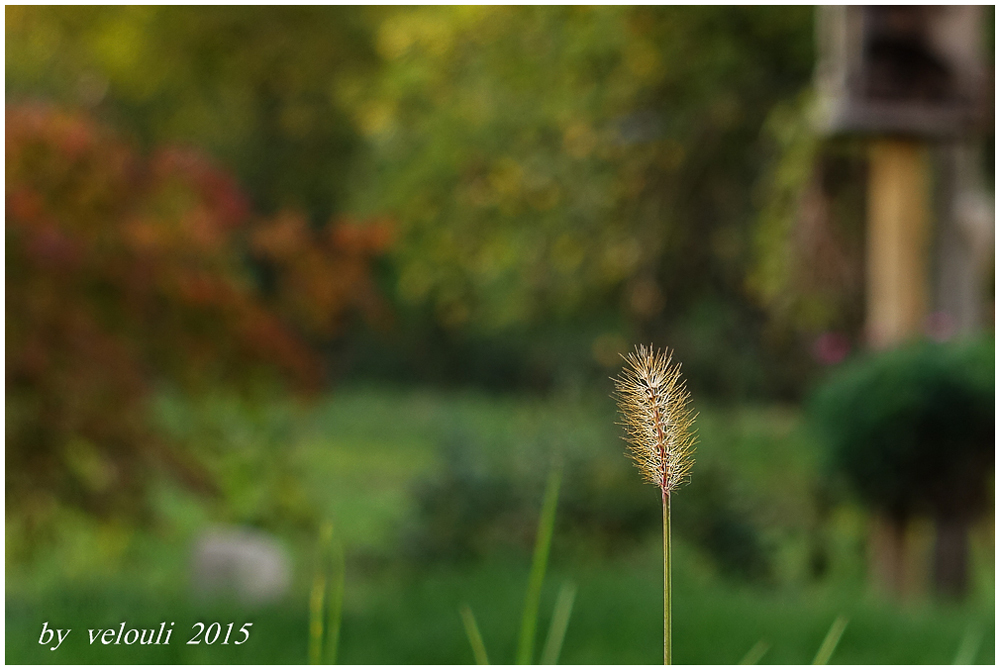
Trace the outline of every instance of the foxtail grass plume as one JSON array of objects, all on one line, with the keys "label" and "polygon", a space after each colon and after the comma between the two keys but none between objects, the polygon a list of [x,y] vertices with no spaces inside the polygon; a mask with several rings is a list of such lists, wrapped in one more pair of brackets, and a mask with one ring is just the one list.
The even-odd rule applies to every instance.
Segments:
[{"label": "foxtail grass plume", "polygon": [[693,462],[693,447],[695,440],[691,427],[695,416],[688,407],[689,395],[680,376],[680,364],[671,365],[671,352],[638,346],[635,351],[624,357],[627,365],[615,382],[619,408],[621,412],[630,454],[645,479],[660,488],[663,514],[664,602],[664,664],[672,663],[671,523],[671,492],[687,481]]},{"label": "foxtail grass plume", "polygon": [[629,453],[646,481],[658,485],[665,497],[688,480],[692,465],[695,439],[691,427],[696,416],[688,407],[690,396],[680,375],[680,364],[671,365],[672,353],[640,345],[631,353],[623,357],[627,365],[615,381],[618,404],[626,431]]}]

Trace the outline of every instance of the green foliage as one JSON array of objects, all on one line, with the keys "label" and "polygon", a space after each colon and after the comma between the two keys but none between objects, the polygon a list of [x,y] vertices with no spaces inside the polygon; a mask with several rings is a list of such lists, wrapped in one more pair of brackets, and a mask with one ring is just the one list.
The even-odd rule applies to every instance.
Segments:
[{"label": "green foliage", "polygon": [[[562,463],[557,463],[552,466],[546,485],[544,497],[538,523],[528,583],[526,588],[515,660],[516,664],[531,664],[534,656],[534,639],[536,634],[541,594],[555,527],[556,511],[562,476]],[[567,596],[565,584],[555,608],[549,633],[542,656],[544,664],[554,664],[559,652],[572,606],[573,592]],[[487,656],[478,625],[470,607],[465,604],[460,612],[477,664],[488,664]]]},{"label": "green foliage", "polygon": [[738,579],[767,583],[774,580],[774,569],[770,552],[757,521],[738,494],[734,485],[732,472],[716,463],[698,469],[697,477],[692,476],[691,484],[685,487],[682,500],[672,507],[677,532],[697,543],[714,560],[721,574]]},{"label": "green foliage", "polygon": [[[388,238],[376,227],[341,223],[309,232],[292,213],[270,220],[257,217],[233,178],[197,152],[161,146],[149,156],[89,117],[39,105],[7,107],[5,260],[7,264],[7,510],[27,517],[26,529],[44,526],[63,505],[101,516],[148,517],[145,494],[157,475],[166,472],[205,492],[215,488],[195,452],[179,449],[150,427],[149,400],[156,386],[168,385],[201,390],[220,382],[246,388],[288,381],[294,390],[316,389],[324,374],[314,344],[332,336],[352,311],[378,302],[367,273],[371,258]],[[255,255],[273,268],[273,287],[265,296],[246,259],[247,237]]]},{"label": "green foliage", "polygon": [[[431,475],[415,483],[412,493],[416,514],[405,534],[405,546],[416,560],[459,562],[483,558],[496,551],[528,552],[535,538],[533,532],[543,485],[537,473],[543,472],[551,449],[541,440],[531,451],[508,458],[495,458],[484,452],[484,443],[467,436],[460,441],[447,440],[440,456],[442,466]],[[595,459],[571,451],[562,454],[566,478],[573,481],[560,493],[560,512],[555,524],[559,536],[572,543],[585,544],[600,554],[614,554],[633,549],[643,537],[658,526],[659,518],[655,500],[651,510],[649,492],[636,481],[627,461],[614,455]]]},{"label": "green foliage", "polygon": [[201,503],[206,516],[216,523],[250,526],[276,532],[292,530],[311,534],[320,521],[313,494],[302,484],[306,468],[293,447],[301,437],[300,422],[307,416],[303,408],[292,402],[279,402],[272,399],[251,399],[231,394],[205,394],[192,398],[175,391],[158,393],[154,405],[155,428],[168,440],[188,452],[197,453],[201,466],[206,470],[218,494]]},{"label": "green foliage", "polygon": [[[43,98],[89,110],[134,135],[148,148],[167,142],[199,146],[239,179],[255,209],[269,215],[289,208],[303,213],[307,229],[345,214],[390,215],[399,222],[399,243],[379,274],[401,315],[387,343],[368,332],[353,333],[337,363],[382,375],[470,381],[497,388],[572,385],[576,369],[600,367],[592,376],[606,376],[608,340],[640,332],[677,336],[705,300],[723,303],[734,326],[717,337],[716,352],[738,352],[738,370],[708,353],[702,358],[714,392],[775,391],[758,378],[784,366],[790,345],[759,339],[760,319],[746,304],[745,274],[751,266],[755,196],[765,144],[761,131],[774,106],[793,100],[811,80],[813,10],[807,7],[359,8],[337,7],[18,7],[7,10],[7,99]],[[775,350],[767,364],[751,370],[755,349]],[[776,392],[795,386],[803,371],[795,367]],[[258,262],[254,270],[268,286],[273,268]]]},{"label": "green foliage", "polygon": [[988,497],[987,476],[994,461],[994,345],[992,339],[959,344],[913,343],[898,349],[868,355],[839,368],[816,392],[811,405],[812,417],[828,445],[831,465],[847,476],[857,493],[868,503],[896,515],[927,511],[965,516],[981,511]]},{"label": "green foliage", "polygon": [[743,248],[754,164],[752,150],[768,108],[806,83],[811,67],[812,12],[807,8],[484,8],[412,8],[393,12],[379,25],[375,43],[384,63],[377,86],[359,95],[360,125],[373,150],[356,206],[363,212],[386,208],[399,218],[403,238],[395,256],[398,293],[403,301],[429,305],[445,328],[492,329],[564,318],[600,306],[611,306],[644,323],[661,313],[665,302],[674,310],[706,290],[706,272],[732,295],[742,293]]},{"label": "green foliage", "polygon": [[308,212],[314,222],[324,222],[339,211],[358,142],[344,103],[344,89],[356,86],[374,62],[364,9],[338,7],[20,7],[7,10],[7,100],[44,95],[67,105],[89,107],[136,133],[147,146],[165,142],[191,144],[209,152],[231,170],[248,189],[256,208],[270,214],[288,206]]},{"label": "green foliage", "polygon": [[865,155],[862,144],[851,140],[824,141],[816,134],[813,121],[815,98],[809,90],[794,100],[775,105],[761,128],[765,159],[756,180],[757,213],[753,241],[753,261],[748,269],[747,284],[755,300],[766,309],[772,320],[772,330],[789,329],[811,333],[834,328],[857,334],[862,325],[865,193]]},{"label": "green foliage", "polygon": [[[691,483],[684,488],[682,502],[673,506],[675,532],[701,550],[707,563],[723,577],[771,586],[789,577],[778,568],[775,549],[784,534],[800,534],[812,521],[812,464],[791,461],[803,445],[789,443],[788,431],[749,423],[743,418],[724,421],[711,409],[698,420],[705,423],[704,462],[697,461]],[[499,551],[528,552],[542,483],[538,473],[544,471],[553,438],[546,433],[561,430],[554,425],[536,435],[520,433],[527,442],[517,452],[505,455],[508,447],[493,443],[480,431],[445,437],[440,452],[440,467],[416,483],[412,491],[415,515],[405,529],[405,548],[419,562],[441,561],[459,563],[480,559]],[[602,444],[591,419],[580,427],[580,443],[562,453],[568,486],[561,492],[556,540],[586,553],[608,557],[626,555],[659,528],[661,521],[657,501],[631,470],[630,461],[607,449],[595,449]],[[778,495],[770,484],[774,474],[754,461],[765,446],[771,448],[770,458],[784,459],[786,472],[795,472],[795,485],[789,484]],[[616,442],[615,430],[607,430],[604,445]]]},{"label": "green foliage", "polygon": [[310,664],[336,664],[339,643],[345,583],[345,559],[343,546],[334,540],[333,525],[329,522],[324,522],[320,529],[317,562],[310,595],[309,620],[309,645],[308,658]]},{"label": "green foliage", "polygon": [[526,590],[515,662],[519,664],[531,664],[534,657],[534,640],[537,630],[538,615],[542,588],[548,562],[556,520],[556,510],[563,473],[561,464],[557,464],[551,470],[546,485],[544,498],[539,518],[528,584]]},{"label": "green foliage", "polygon": [[[414,558],[422,561],[465,560],[487,554],[514,529],[520,531],[526,514],[526,501],[510,478],[478,461],[470,451],[468,442],[448,441],[440,457],[445,466],[426,479],[415,484],[412,493],[417,514],[416,524],[404,539],[404,545]],[[524,539],[519,531],[514,537]]]}]

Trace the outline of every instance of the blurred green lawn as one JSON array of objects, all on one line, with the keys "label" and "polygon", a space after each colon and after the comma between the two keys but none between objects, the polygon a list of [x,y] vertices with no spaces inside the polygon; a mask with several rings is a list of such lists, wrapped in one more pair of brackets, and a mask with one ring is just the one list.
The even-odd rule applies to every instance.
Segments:
[{"label": "blurred green lawn", "polygon": [[[530,557],[528,552],[506,547],[482,560],[428,565],[403,560],[399,544],[400,530],[414,518],[412,486],[442,467],[440,444],[459,433],[495,467],[538,467],[539,451],[556,450],[582,457],[621,453],[612,400],[599,396],[534,398],[382,388],[341,389],[310,411],[278,403],[262,409],[222,396],[193,403],[167,398],[160,407],[165,429],[184,439],[207,443],[243,497],[232,504],[246,511],[261,503],[251,493],[293,475],[302,489],[297,495],[324,518],[332,518],[348,552],[341,663],[473,663],[458,611],[467,602],[475,612],[492,662],[512,662]],[[951,663],[964,637],[978,641],[975,662],[994,663],[993,535],[976,543],[976,593],[963,605],[943,605],[919,596],[899,606],[865,595],[860,547],[864,517],[849,505],[839,505],[827,523],[833,559],[830,572],[819,582],[807,580],[804,572],[808,498],[820,458],[800,425],[797,411],[779,407],[728,409],[699,406],[699,464],[722,463],[737,476],[735,494],[753,500],[775,552],[778,574],[772,586],[750,586],[719,575],[698,547],[679,539],[674,574],[675,662],[736,664],[759,640],[770,646],[761,663],[809,663],[834,619],[841,614],[851,619],[831,663]],[[28,567],[7,566],[6,661],[10,663],[305,663],[311,539],[299,533],[281,534],[292,549],[299,575],[291,596],[280,604],[259,608],[223,603],[199,605],[189,595],[185,572],[191,537],[213,514],[187,494],[165,488],[158,506],[171,523],[142,533],[69,519],[60,545]],[[541,650],[558,587],[568,579],[579,588],[560,661],[567,663],[658,663],[662,649],[660,539],[653,534],[634,548],[611,554],[581,551],[578,542],[557,536],[545,585],[536,652]],[[86,629],[116,627],[125,620],[128,627],[155,627],[162,621],[177,623],[170,646],[89,646]],[[185,645],[195,622],[254,622],[250,641],[243,646]],[[43,622],[74,631],[61,648],[52,653],[37,643]],[[674,504],[684,505],[683,489]]]}]

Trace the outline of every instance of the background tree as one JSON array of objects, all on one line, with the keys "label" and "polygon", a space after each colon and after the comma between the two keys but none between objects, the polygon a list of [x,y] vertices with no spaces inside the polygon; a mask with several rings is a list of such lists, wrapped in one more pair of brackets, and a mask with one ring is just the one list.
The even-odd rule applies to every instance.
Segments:
[{"label": "background tree", "polygon": [[336,350],[338,364],[361,375],[382,374],[548,385],[561,375],[604,377],[628,338],[665,336],[683,349],[693,387],[729,395],[794,392],[804,371],[799,340],[779,330],[763,331],[763,313],[746,299],[745,275],[753,258],[754,199],[760,161],[768,149],[759,132],[771,109],[810,84],[814,12],[808,8],[150,8],[27,8],[8,9],[8,96],[43,95],[91,108],[149,145],[166,141],[196,144],[236,174],[257,209],[268,214],[293,205],[315,226],[346,210],[363,218],[390,213],[401,223],[395,252],[379,273],[403,319],[389,341],[360,332]]},{"label": "background tree", "polygon": [[373,64],[366,9],[309,7],[19,7],[7,10],[7,99],[44,96],[62,104],[93,109],[105,119],[135,134],[146,148],[164,142],[196,145],[236,174],[258,212],[273,213],[284,207],[296,207],[320,225],[342,210],[341,203],[359,144],[343,102],[346,89],[359,86]]},{"label": "background tree", "polygon": [[[259,377],[290,376],[299,389],[316,389],[329,366],[320,352],[345,331],[354,310],[381,321],[386,312],[371,274],[371,259],[391,241],[387,224],[344,219],[341,201],[360,142],[342,102],[344,88],[367,72],[373,62],[365,10],[320,8],[21,7],[6,11],[7,77],[8,115],[7,170],[8,350],[8,498],[11,510],[34,510],[41,519],[57,501],[106,515],[136,511],[152,472],[171,461],[192,480],[199,469],[179,445],[161,445],[149,424],[148,401],[154,389],[175,384],[206,390],[219,383],[254,384]],[[22,101],[49,100],[66,112]]]},{"label": "background tree", "polygon": [[[147,403],[152,390],[167,383],[197,390],[219,383],[248,384],[280,374],[301,390],[316,389],[325,374],[322,360],[309,345],[312,335],[329,336],[353,308],[373,305],[378,298],[369,282],[368,261],[388,240],[382,228],[337,224],[311,235],[287,232],[292,213],[271,221],[257,218],[233,178],[196,153],[165,146],[146,158],[105,128],[85,118],[40,106],[8,107],[6,117],[6,269],[7,510],[42,523],[60,503],[105,516],[143,517],[145,492],[154,473],[165,470],[203,488],[211,488],[193,455],[166,443],[150,428]],[[248,264],[242,239],[250,236],[262,258],[276,268],[276,289],[263,298]]]},{"label": "background tree", "polygon": [[611,362],[615,359],[608,336],[668,334],[683,349],[695,383],[726,392],[762,383],[746,368],[759,348],[759,316],[746,300],[745,277],[751,258],[754,186],[760,155],[760,128],[772,107],[807,86],[812,68],[812,10],[747,8],[621,8],[406,8],[389,13],[378,25],[374,41],[383,65],[373,87],[357,91],[357,121],[371,148],[353,207],[362,213],[387,208],[400,220],[400,242],[393,255],[395,289],[401,304],[429,308],[444,340],[459,334],[532,332],[536,340],[555,329],[587,333],[578,344],[568,334],[561,344]]}]

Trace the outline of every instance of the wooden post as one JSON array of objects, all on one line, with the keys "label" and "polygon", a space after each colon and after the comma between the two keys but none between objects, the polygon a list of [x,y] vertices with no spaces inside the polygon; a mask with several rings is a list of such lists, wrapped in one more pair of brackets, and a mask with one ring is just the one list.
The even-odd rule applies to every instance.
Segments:
[{"label": "wooden post", "polygon": [[914,140],[880,138],[872,141],[869,162],[867,281],[867,335],[871,348],[885,348],[920,333],[927,315],[929,300],[928,253],[930,206],[930,177],[929,154],[924,143]]},{"label": "wooden post", "polygon": [[[870,145],[867,238],[867,290],[866,323],[869,346],[875,349],[886,348],[919,334],[924,326],[929,306],[929,255],[931,182],[929,152],[925,144],[917,140],[888,138],[876,138]],[[913,550],[908,545],[908,519],[876,512],[870,537],[873,576],[879,585],[886,587],[898,597],[911,589]]]}]

